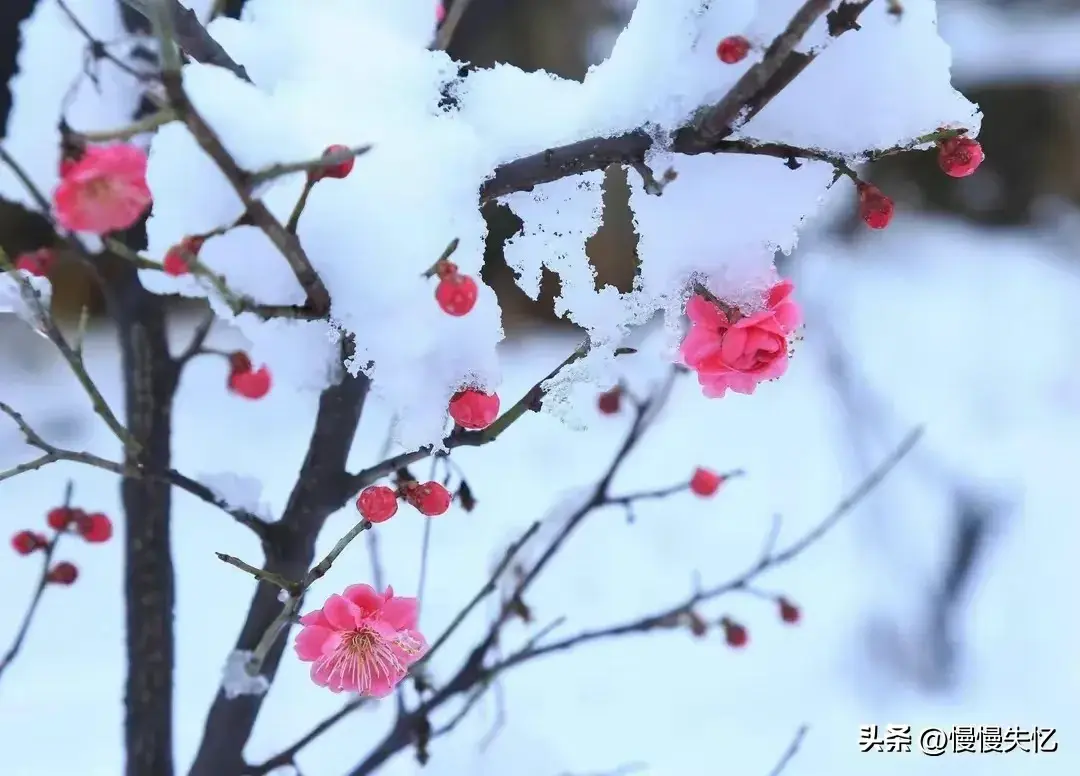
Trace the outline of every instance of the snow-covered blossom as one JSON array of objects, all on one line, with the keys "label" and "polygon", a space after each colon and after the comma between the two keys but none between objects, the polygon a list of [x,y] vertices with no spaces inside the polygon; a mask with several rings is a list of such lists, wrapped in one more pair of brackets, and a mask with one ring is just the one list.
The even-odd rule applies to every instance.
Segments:
[{"label": "snow-covered blossom", "polygon": [[[586,330],[591,352],[547,384],[544,410],[565,415],[570,381],[592,380],[611,385],[615,350],[628,333],[661,312],[677,327],[690,287],[697,282],[728,306],[758,307],[774,280],[773,255],[794,248],[798,230],[834,181],[830,163],[808,160],[794,171],[780,160],[758,155],[672,153],[665,141],[703,106],[715,103],[757,62],[800,4],[794,1],[640,0],[607,60],[592,69],[581,82],[504,65],[462,73],[446,53],[429,48],[437,22],[430,0],[309,0],[250,0],[239,20],[218,18],[208,30],[252,76],[249,84],[223,69],[192,63],[184,67],[184,86],[194,105],[244,170],[318,158],[330,146],[371,146],[341,179],[322,176],[307,197],[296,235],[333,301],[329,321],[265,320],[250,314],[235,315],[198,278],[142,270],[143,282],[153,291],[210,297],[213,308],[240,328],[278,382],[300,390],[320,389],[338,379],[340,334],[351,334],[355,353],[345,368],[369,374],[373,390],[397,419],[396,441],[405,448],[440,442],[448,402],[462,384],[494,392],[501,380],[496,348],[503,335],[495,295],[480,279],[486,231],[477,196],[497,166],[568,143],[648,128],[657,142],[645,161],[656,173],[677,172],[658,197],[630,170],[639,269],[632,289],[598,288],[585,246],[603,219],[603,171],[584,172],[500,197],[525,224],[505,250],[522,289],[535,296],[544,268],[561,279],[555,310]],[[763,110],[735,130],[732,139],[753,139],[828,150],[851,160],[865,151],[907,143],[947,125],[978,133],[978,110],[950,86],[948,49],[937,35],[933,2],[911,0],[899,25],[876,5],[860,15],[860,29],[833,46],[824,17],[812,26],[800,47],[816,51],[814,62]],[[183,126],[174,123],[157,131],[148,174],[156,205],[148,226],[150,256],[161,259],[185,237],[230,227],[245,210],[236,192]],[[265,304],[302,304],[306,295],[275,246],[255,227],[238,227],[206,240],[199,258],[236,292]],[[256,193],[279,220],[288,219],[309,181],[300,171],[265,184]],[[741,61],[721,62],[716,46],[727,38],[752,43]],[[432,265],[454,239],[453,272],[432,276]]]},{"label": "snow-covered blossom", "polygon": [[788,339],[800,322],[800,309],[790,297],[793,289],[792,282],[784,280],[772,287],[766,299],[764,308],[746,315],[737,308],[722,309],[718,303],[696,293],[687,303],[686,311],[692,325],[680,348],[684,363],[695,371],[707,397],[722,397],[729,389],[737,393],[751,394],[760,382],[780,377],[786,371],[788,360]]},{"label": "snow-covered blossom", "polygon": [[323,606],[303,616],[300,621],[303,627],[296,637],[295,649],[300,660],[312,663],[311,678],[317,684],[337,693],[344,691],[377,697],[388,696],[407,674],[409,667],[426,653],[428,646],[423,636],[416,630],[418,611],[416,598],[396,597],[389,586],[382,595],[365,583],[347,587],[342,594],[331,595]]}]

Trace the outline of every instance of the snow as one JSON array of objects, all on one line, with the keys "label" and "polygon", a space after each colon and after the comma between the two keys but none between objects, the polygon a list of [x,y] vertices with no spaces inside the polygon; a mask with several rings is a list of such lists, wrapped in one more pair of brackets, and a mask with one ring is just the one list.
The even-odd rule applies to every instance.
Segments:
[{"label": "snow", "polygon": [[237,650],[232,652],[227,658],[223,674],[222,687],[227,697],[233,699],[245,695],[262,695],[269,689],[270,683],[265,676],[257,674],[253,675],[248,672],[247,665],[254,656],[254,652]]},{"label": "snow", "polygon": [[[357,353],[346,367],[370,375],[373,393],[396,409],[395,442],[406,448],[439,442],[447,427],[446,400],[466,383],[497,390],[502,376],[495,350],[503,335],[497,304],[486,287],[474,312],[452,321],[432,303],[433,281],[424,275],[451,240],[461,241],[453,259],[466,274],[478,273],[487,231],[476,202],[480,186],[498,164],[557,145],[647,127],[660,139],[686,122],[699,107],[717,101],[761,55],[760,50],[735,67],[722,64],[714,54],[717,39],[740,29],[764,43],[781,30],[798,2],[641,0],[610,55],[578,82],[503,66],[464,75],[444,52],[428,51],[434,14],[429,0],[386,3],[314,0],[301,6],[283,0],[252,0],[240,21],[217,20],[208,29],[252,73],[252,85],[219,68],[193,64],[184,69],[184,85],[194,104],[242,167],[256,171],[275,162],[314,159],[328,144],[373,145],[345,180],[325,180],[313,187],[297,235],[334,301],[327,323],[265,323],[254,315],[233,319],[285,388],[315,391],[334,378],[333,331],[354,335]],[[534,295],[541,266],[557,271],[563,282],[558,311],[585,329],[593,352],[552,385],[545,409],[572,422],[582,417],[563,400],[575,393],[568,381],[610,382],[615,348],[630,329],[680,304],[692,279],[704,280],[722,299],[757,298],[773,275],[772,249],[791,250],[799,226],[816,211],[831,173],[820,163],[792,173],[777,159],[719,156],[680,158],[660,153],[652,162],[680,175],[663,197],[634,196],[633,206],[645,238],[640,279],[629,293],[597,288],[583,248],[599,222],[602,173],[554,182],[504,200],[526,223],[510,250],[523,290]],[[949,50],[936,34],[934,3],[911,1],[903,25],[893,24],[882,8],[867,9],[862,31],[828,42],[824,17],[808,33],[807,44],[819,52],[813,67],[741,130],[751,137],[825,147],[846,154],[899,144],[948,124],[978,130],[979,112],[949,85]],[[244,207],[230,185],[181,127],[167,127],[155,136],[148,175],[156,206],[148,226],[151,258],[160,258],[185,236],[231,226]],[[299,299],[296,278],[275,248],[250,229],[208,241],[208,251],[236,289],[265,304]],[[275,181],[257,193],[279,220],[289,217],[305,179],[299,173]],[[686,232],[711,236],[683,255],[648,230],[676,210]],[[207,285],[143,269],[147,285],[158,291],[213,296]],[[312,336],[280,337],[282,329],[301,327]],[[731,229],[715,223],[718,211],[733,225]],[[762,182],[748,187],[747,174]],[[448,92],[457,105],[443,105]]]},{"label": "snow", "polygon": [[[810,240],[793,264],[799,297],[815,315],[787,376],[752,395],[706,401],[692,381],[681,381],[655,429],[613,483],[619,493],[679,483],[698,465],[750,472],[709,502],[684,494],[638,506],[634,526],[615,508],[589,515],[527,596],[536,625],[512,624],[500,645],[505,654],[554,621],[554,638],[672,606],[695,588],[737,575],[756,557],[777,513],[783,515],[781,547],[810,529],[915,422],[928,432],[914,456],[827,539],[761,583],[796,600],[806,617],[796,629],[782,625],[767,600],[730,595],[707,609],[747,624],[751,646],[734,653],[717,639],[670,632],[585,647],[518,668],[499,682],[506,715],[489,696],[452,736],[435,741],[426,774],[550,774],[607,770],[638,761],[657,774],[768,773],[801,724],[812,726],[788,772],[898,774],[1070,773],[1080,762],[1075,753],[958,758],[858,754],[858,726],[868,723],[1061,725],[1080,690],[1074,624],[1046,592],[1077,586],[1072,476],[1080,429],[1075,275],[1063,268],[1068,251],[1041,233],[979,231],[902,212],[888,232],[850,243]],[[153,291],[206,298],[235,329],[213,333],[214,348],[244,348],[275,373],[275,390],[257,403],[227,393],[220,358],[196,358],[185,371],[175,410],[174,463],[230,504],[270,518],[281,513],[306,449],[318,391],[338,378],[341,332],[354,335],[356,355],[345,368],[370,374],[374,388],[349,465],[354,471],[379,459],[387,425],[401,449],[434,441],[445,432],[447,398],[465,382],[515,398],[580,344],[557,337],[505,342],[495,295],[485,285],[471,314],[451,319],[436,308],[426,271],[454,238],[460,271],[479,276],[486,233],[476,193],[497,165],[553,146],[645,126],[660,139],[730,87],[761,55],[725,67],[713,54],[717,38],[740,31],[760,46],[772,40],[799,2],[641,0],[610,56],[580,83],[503,66],[459,76],[457,62],[427,48],[434,28],[431,0],[250,0],[242,21],[216,20],[210,31],[250,72],[255,84],[195,63],[182,74],[192,101],[244,168],[315,158],[328,144],[372,145],[346,180],[322,180],[310,194],[297,234],[334,300],[330,321],[268,320],[233,313],[200,281],[143,269],[141,279]],[[525,557],[560,527],[606,466],[628,421],[595,414],[595,389],[624,376],[637,394],[655,382],[672,346],[687,284],[700,281],[725,300],[752,304],[774,278],[773,251],[792,252],[833,176],[827,165],[734,155],[684,157],[658,150],[648,164],[678,174],[658,198],[629,171],[642,266],[631,293],[596,287],[583,247],[598,225],[600,172],[571,178],[504,198],[525,223],[507,254],[528,294],[545,265],[564,279],[558,308],[585,330],[592,351],[552,382],[544,414],[529,413],[490,449],[455,450],[479,506],[428,523],[408,511],[378,528],[384,575],[404,595],[416,584],[424,527],[432,538],[421,630],[435,636],[486,580],[509,543],[542,517]],[[114,775],[122,762],[122,542],[91,547],[71,540],[60,551],[82,571],[76,586],[48,590],[22,656],[1,681],[0,736],[12,776]],[[902,25],[873,3],[858,31],[829,42],[821,20],[805,38],[819,56],[795,84],[739,129],[741,137],[818,146],[849,156],[910,141],[945,124],[979,130],[980,113],[950,86],[951,53],[937,35],[933,2],[906,0]],[[231,695],[265,691],[232,647],[254,580],[213,556],[220,551],[257,563],[259,542],[221,511],[177,490],[173,526],[177,576],[176,760],[181,770],[192,760],[211,698],[223,684]],[[56,121],[81,68],[84,43],[53,0],[42,0],[26,25],[5,146],[46,193],[56,184]],[[182,125],[171,124],[153,136],[148,177],[155,199],[148,254],[158,260],[183,237],[232,226],[244,203]],[[934,683],[926,608],[952,537],[955,486],[995,504],[992,542],[957,621],[961,668],[952,685]],[[200,257],[235,290],[274,305],[302,301],[294,274],[261,232],[241,226],[205,242]],[[0,483],[9,528],[36,527],[72,477],[78,501],[122,520],[114,475],[61,462]],[[287,652],[246,753],[253,762],[273,755],[340,704]],[[115,457],[116,442],[84,405],[52,389],[73,379],[56,356],[32,380],[5,372],[2,395],[40,431],[58,407],[73,413],[54,442]],[[394,703],[370,704],[299,755],[300,772],[346,773],[393,722]],[[136,79],[100,61],[100,93],[82,79],[63,113],[77,131],[124,125],[139,98]],[[852,419],[839,410],[822,362],[828,334],[850,351],[871,416]],[[114,332],[92,330],[83,345],[89,371],[113,407],[123,404]],[[375,574],[358,541],[338,559],[307,604]],[[485,626],[482,606],[429,666],[436,683],[449,677]],[[68,0],[71,9],[103,41],[122,37],[115,4]],[[0,568],[0,585],[17,613],[34,585],[33,564],[9,555]],[[293,210],[305,176],[293,173],[254,192],[280,220]],[[0,470],[36,455],[4,420]],[[356,520],[351,505],[331,517],[317,547],[324,553]],[[0,195],[35,206],[16,179],[0,166]],[[22,303],[8,276],[0,279],[0,309]],[[385,766],[387,775],[418,772],[408,753]],[[0,617],[0,645],[11,640],[18,617]],[[627,336],[642,352],[613,358]],[[968,44],[958,61],[977,62]]]},{"label": "snow", "polygon": [[271,508],[261,498],[263,487],[259,477],[235,474],[231,471],[211,474],[202,474],[196,479],[211,490],[216,497],[232,508],[244,510],[265,520],[273,520]]},{"label": "snow", "polygon": [[[29,324],[36,330],[41,330],[41,316],[39,311],[49,309],[52,295],[52,285],[48,278],[34,275],[24,270],[14,270],[9,272],[0,272],[0,313],[11,313]],[[22,279],[15,278],[15,271]]]},{"label": "snow", "polygon": [[[788,772],[879,776],[1065,774],[1077,770],[1065,727],[1080,685],[1074,624],[1049,592],[1077,586],[1071,465],[1080,451],[1080,385],[1076,383],[1075,300],[1080,281],[1069,268],[1069,245],[1045,233],[981,230],[912,215],[853,244],[809,239],[794,262],[796,287],[813,315],[788,375],[751,396],[705,401],[690,380],[678,384],[669,409],[614,484],[616,494],[673,484],[698,465],[749,471],[710,501],[685,494],[640,506],[632,526],[618,508],[596,513],[582,523],[527,599],[536,625],[512,624],[503,651],[563,616],[554,638],[665,607],[692,592],[695,570],[705,585],[740,573],[758,554],[775,514],[782,515],[780,547],[809,530],[914,423],[926,423],[926,438],[877,493],[806,554],[761,581],[762,589],[787,594],[804,610],[798,627],[782,626],[769,602],[737,595],[720,599],[709,615],[728,613],[750,628],[749,648],[734,653],[718,640],[673,631],[583,647],[517,669],[502,681],[506,722],[484,751],[477,748],[498,716],[492,695],[452,734],[433,743],[427,775],[601,773],[628,762],[646,762],[648,774],[713,774],[718,761],[733,773],[768,773],[801,723],[811,727]],[[20,660],[0,683],[0,739],[22,742],[7,748],[6,772],[13,776],[112,775],[119,768],[123,670],[120,542],[91,547],[72,541],[61,552],[83,571],[76,586],[48,592]],[[455,509],[432,523],[432,545],[421,629],[436,635],[487,579],[507,545],[553,508],[551,528],[607,464],[627,419],[602,416],[584,436],[543,415],[528,415],[489,449],[459,449],[452,454],[479,498],[474,513]],[[221,512],[178,490],[174,496],[178,595],[177,766],[189,764],[252,590],[252,578],[214,558],[215,550],[258,561],[256,539]],[[263,480],[261,499],[279,513],[303,456],[315,407],[312,396],[271,394],[264,403],[245,402],[224,392],[220,359],[196,359],[184,375],[176,409],[175,466],[183,472],[242,470]],[[1008,505],[956,623],[961,629],[961,668],[954,686],[930,691],[885,654],[874,638],[895,631],[894,651],[919,642],[924,602],[950,540],[949,477]],[[858,727],[868,724],[1059,726],[1062,748],[1055,754],[985,756],[859,754]],[[37,526],[72,476],[78,502],[121,518],[114,476],[71,464],[57,464],[0,484],[8,529]],[[279,751],[342,701],[309,683],[307,669],[287,654],[246,754],[256,762]],[[393,702],[359,711],[298,757],[301,773],[346,773],[393,721]],[[819,349],[832,328],[887,412],[852,427],[825,381]],[[415,592],[423,519],[404,511],[378,530],[385,580],[404,596]],[[576,340],[544,338],[502,345],[506,396],[515,396],[568,355]],[[35,420],[59,400],[37,386],[71,378],[53,354],[50,368],[5,390],[3,398]],[[85,348],[92,372],[113,406],[119,406],[118,357],[110,331],[90,331]],[[348,584],[373,579],[367,553],[358,540],[313,590],[308,608]],[[356,470],[379,456],[391,407],[372,402],[349,466]],[[482,605],[430,667],[435,680],[447,678],[482,629],[490,608]],[[0,582],[17,612],[32,590],[34,562],[10,557],[0,563]],[[100,423],[82,408],[78,434],[63,443],[79,450],[115,445]],[[654,380],[662,363],[644,351],[626,360],[636,392]],[[351,505],[332,517],[318,542],[320,555],[353,524]],[[874,429],[880,437],[857,462],[851,458],[853,428]],[[32,455],[11,434],[0,448],[0,468]],[[420,772],[408,752],[382,769],[389,775]],[[0,617],[0,645],[9,642],[17,617]],[[215,332],[214,346],[228,348],[239,335]]]}]

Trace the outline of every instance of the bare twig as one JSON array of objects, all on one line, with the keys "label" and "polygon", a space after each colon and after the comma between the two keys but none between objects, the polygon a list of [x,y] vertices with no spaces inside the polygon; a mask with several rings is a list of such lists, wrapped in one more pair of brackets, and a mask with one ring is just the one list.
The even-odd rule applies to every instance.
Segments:
[{"label": "bare twig", "polygon": [[429,661],[432,657],[446,642],[481,602],[496,591],[498,582],[514,558],[524,546],[540,528],[540,522],[534,522],[519,539],[510,546],[488,580],[473,597],[458,613],[447,627],[431,645],[426,655],[419,663],[418,667]]},{"label": "bare twig", "polygon": [[56,4],[87,42],[90,59],[105,59],[126,73],[141,81],[152,80],[153,76],[147,73],[138,71],[126,62],[111,54],[108,50],[104,42],[96,38],[72,11],[64,0],[56,0]]},{"label": "bare twig", "polygon": [[[662,499],[689,489],[689,482],[682,482],[677,484],[657,489],[637,492],[615,497],[610,497],[604,501],[605,505],[613,505],[624,506],[646,500]],[[736,469],[719,475],[722,481],[726,481],[744,476],[745,472],[741,469]]]},{"label": "bare twig", "polygon": [[769,776],[780,776],[790,762],[797,753],[805,736],[808,731],[808,726],[804,724],[798,728],[794,737],[783,754],[778,762],[770,772]]},{"label": "bare twig", "polygon": [[82,388],[90,399],[93,410],[105,423],[127,449],[137,449],[138,445],[124,426],[113,413],[88,372],[81,353],[71,346],[53,320],[36,289],[22,273],[16,270],[4,251],[0,248],[0,267],[8,271],[9,275],[20,287],[23,299],[31,307],[42,332],[53,344],[67,363]]},{"label": "bare twig", "polygon": [[177,119],[176,113],[167,107],[124,126],[109,130],[91,131],[80,131],[72,130],[62,123],[61,130],[62,134],[73,141],[83,143],[99,143],[122,140],[127,140],[137,135],[153,131]]},{"label": "bare twig", "polygon": [[594,630],[585,631],[531,650],[518,652],[488,671],[497,672],[537,657],[565,650],[593,641],[669,628],[683,615],[700,605],[727,593],[744,589],[764,572],[791,561],[819,540],[872,491],[912,449],[924,431],[919,427],[910,432],[893,452],[874,470],[819,523],[798,540],[781,552],[768,552],[744,573],[726,582],[704,590],[698,590],[682,603],[660,612],[616,625]]},{"label": "bare twig", "polygon": [[175,358],[175,362],[181,367],[188,363],[190,360],[203,351],[203,347],[213,325],[216,319],[216,317],[212,311],[208,311],[204,316],[197,326],[187,347]]},{"label": "bare twig", "polygon": [[374,700],[365,696],[359,696],[344,704],[341,708],[318,723],[307,733],[281,752],[258,765],[249,766],[245,772],[245,776],[262,776],[282,766],[292,763],[296,755],[304,748],[345,717],[364,706],[372,705]]},{"label": "bare twig", "polygon": [[[234,314],[251,313],[264,320],[279,318],[310,320],[321,317],[307,306],[262,304],[249,297],[234,291],[228,286],[226,279],[209,268],[193,253],[183,243],[176,248],[183,252],[183,258],[186,266],[192,275],[208,282]],[[141,269],[153,271],[164,271],[163,263],[144,257],[114,238],[106,236],[102,240],[111,253]]]},{"label": "bare twig", "polygon": [[0,410],[14,421],[29,445],[42,451],[42,455],[30,461],[0,472],[0,482],[58,461],[68,461],[90,466],[123,476],[150,479],[162,479],[231,515],[236,521],[262,537],[266,534],[266,522],[252,513],[232,506],[220,498],[208,487],[174,470],[167,470],[163,475],[155,475],[138,468],[106,459],[91,453],[60,448],[45,441],[28,423],[23,416],[9,405],[0,400]]},{"label": "bare twig", "polygon": [[[559,374],[563,368],[583,357],[587,351],[587,345],[582,344],[558,366],[531,387],[528,391],[489,426],[481,431],[469,431],[457,429],[444,438],[443,447],[448,450],[466,446],[479,446],[492,442],[529,411],[538,409],[544,396],[543,383]],[[348,486],[349,493],[354,493],[397,470],[429,457],[436,449],[432,446],[426,446],[417,450],[394,456],[350,476]]]},{"label": "bare twig", "polygon": [[312,172],[338,165],[349,160],[363,155],[371,149],[370,144],[342,150],[329,152],[317,158],[298,162],[275,164],[251,174],[249,180],[249,187],[253,188],[259,185],[296,172]]},{"label": "bare twig", "polygon": [[15,422],[28,444],[41,450],[43,454],[29,462],[17,465],[0,473],[0,482],[29,471],[39,469],[48,464],[63,460],[81,463],[122,475],[127,469],[122,465],[90,453],[60,449],[48,443],[27,423],[22,415],[4,402],[0,401],[0,410]]},{"label": "bare twig", "polygon": [[260,580],[275,585],[288,593],[297,589],[297,584],[278,575],[253,566],[234,556],[219,552],[215,552],[216,557],[220,560],[241,570],[251,575]]}]

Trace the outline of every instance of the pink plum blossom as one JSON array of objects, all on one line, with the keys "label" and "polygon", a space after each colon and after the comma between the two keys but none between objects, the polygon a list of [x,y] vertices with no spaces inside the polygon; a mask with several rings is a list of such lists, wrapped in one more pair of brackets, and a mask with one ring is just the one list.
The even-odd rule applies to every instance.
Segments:
[{"label": "pink plum blossom", "polygon": [[126,229],[138,221],[151,204],[151,194],[146,181],[147,155],[142,149],[127,143],[99,146],[89,145],[80,158],[62,166],[62,178],[53,195],[53,202],[57,220],[64,229],[101,234]]},{"label": "pink plum blossom", "polygon": [[790,297],[794,286],[789,280],[783,280],[771,288],[767,296],[765,309],[745,316],[737,309],[723,309],[719,305],[698,293],[687,302],[686,311],[692,326],[680,347],[680,353],[686,365],[695,371],[706,397],[722,397],[729,389],[738,393],[751,394],[760,382],[779,377],[785,373],[788,360],[788,338],[800,323],[801,314],[797,304]]},{"label": "pink plum blossom", "polygon": [[423,636],[416,630],[418,615],[417,599],[408,597],[395,597],[390,586],[382,595],[366,583],[347,587],[342,594],[331,595],[322,607],[303,616],[300,621],[302,628],[296,637],[295,650],[300,660],[313,663],[310,674],[315,683],[337,693],[344,691],[380,698],[389,695],[406,676],[409,668],[427,652],[428,646]]}]

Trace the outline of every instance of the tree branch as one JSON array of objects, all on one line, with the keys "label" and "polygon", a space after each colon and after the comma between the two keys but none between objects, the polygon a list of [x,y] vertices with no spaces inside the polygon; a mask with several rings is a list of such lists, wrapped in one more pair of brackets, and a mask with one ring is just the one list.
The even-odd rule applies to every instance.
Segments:
[{"label": "tree branch", "polygon": [[[266,558],[262,571],[287,580],[305,579],[314,559],[316,540],[328,516],[341,507],[346,499],[346,464],[370,384],[366,378],[346,375],[341,383],[325,390],[322,394],[306,456],[281,519],[268,525],[263,547]],[[243,750],[253,728],[265,695],[246,695],[231,699],[220,690],[207,716],[203,735],[189,776],[237,776],[249,769],[243,758]],[[273,628],[274,637],[261,660],[262,675],[273,682],[283,652],[289,623],[281,620],[287,612],[296,612],[303,598],[290,596],[284,604],[278,598],[279,589],[275,585],[259,582],[235,645],[235,650],[254,651]],[[351,343],[346,340],[343,358],[351,354]]]},{"label": "tree branch", "polygon": [[797,753],[808,730],[808,726],[804,724],[798,728],[794,737],[783,754],[778,762],[770,772],[769,776],[780,776]]},{"label": "tree branch", "polygon": [[[492,442],[528,412],[538,410],[545,395],[543,383],[555,377],[567,366],[584,357],[588,350],[588,344],[582,344],[559,365],[531,387],[525,394],[498,417],[495,422],[483,430],[475,431],[455,429],[442,440],[444,450],[451,450],[460,447],[476,447]],[[430,456],[435,452],[435,447],[429,445],[417,450],[396,455],[348,477],[346,487],[345,499],[381,478]]]},{"label": "tree branch", "polygon": [[[62,536],[62,532],[56,532],[43,548],[41,569],[35,589],[12,643],[7,651],[0,658],[0,678],[11,665],[20,652],[36,612],[48,583],[48,574],[50,566],[56,547]],[[73,483],[69,480],[66,486],[63,507],[70,508],[73,491]]]},{"label": "tree branch", "polygon": [[0,410],[14,421],[28,444],[42,451],[42,455],[30,461],[0,472],[0,482],[23,473],[39,469],[48,464],[60,461],[69,461],[101,469],[121,476],[152,480],[171,484],[222,510],[261,537],[266,535],[268,524],[261,518],[246,510],[232,506],[214,494],[210,488],[172,469],[168,469],[163,472],[155,473],[130,462],[120,463],[83,451],[76,451],[57,447],[46,441],[34,430],[20,413],[0,400]]},{"label": "tree branch", "polygon": [[265,233],[286,260],[307,296],[309,304],[317,316],[327,316],[330,309],[330,296],[307,256],[297,237],[289,232],[273,215],[262,201],[252,196],[254,177],[239,166],[215,132],[197,111],[185,92],[178,60],[174,62],[169,54],[183,40],[180,36],[180,24],[186,24],[189,31],[200,30],[207,40],[212,40],[190,10],[183,14],[175,0],[167,0],[164,5],[165,13],[157,13],[154,5],[135,3],[139,12],[146,13],[155,27],[162,51],[162,81],[169,104],[179,120],[184,122],[200,147],[217,165],[243,203],[252,222]]},{"label": "tree branch", "polygon": [[921,437],[924,430],[920,427],[911,431],[891,454],[885,459],[817,525],[783,551],[774,553],[769,543],[765,552],[750,569],[728,581],[710,588],[697,591],[681,603],[662,611],[616,625],[587,631],[525,651],[519,652],[486,671],[495,674],[529,660],[599,640],[674,627],[680,624],[679,618],[698,606],[728,593],[745,589],[764,572],[789,562],[825,536],[837,523],[877,487],[914,446]]},{"label": "tree branch", "polygon": [[[793,50],[807,30],[829,7],[831,0],[807,0],[782,34],[772,42],[762,61],[750,69],[718,103],[702,110],[695,122],[675,133],[669,151],[689,155],[703,153],[763,153],[785,159],[796,158],[820,159],[823,153],[814,149],[796,149],[774,144],[756,144],[749,142],[720,143],[734,131],[733,122],[744,110],[755,116],[812,61],[816,54],[801,54]],[[612,164],[635,166],[643,164],[655,141],[643,129],[608,138],[592,138],[517,159],[499,166],[481,187],[480,202],[489,202],[513,192],[531,190],[537,185],[586,172],[602,170]],[[834,39],[848,29],[857,29],[858,14],[872,1],[852,3],[846,1],[840,6],[856,8],[847,14],[848,25],[829,28]]]},{"label": "tree branch", "polygon": [[41,331],[56,348],[67,363],[82,388],[89,398],[94,411],[126,448],[137,448],[138,444],[112,411],[88,372],[80,350],[71,346],[58,327],[42,301],[37,291],[21,271],[17,271],[4,251],[0,248],[0,265],[19,286],[24,300],[32,309]]},{"label": "tree branch", "polygon": [[[666,610],[617,625],[585,632],[540,646],[532,639],[524,648],[491,666],[485,666],[484,662],[510,609],[507,605],[492,624],[487,636],[469,655],[454,676],[411,713],[400,719],[366,759],[350,772],[349,776],[368,776],[396,753],[410,744],[417,725],[454,697],[470,694],[479,687],[488,685],[503,672],[528,661],[590,642],[682,626],[682,618],[694,607],[727,593],[745,588],[752,580],[767,570],[790,561],[826,534],[836,523],[877,486],[918,441],[923,429],[917,428],[820,523],[783,551],[774,553],[771,542],[766,551],[748,571],[730,581],[706,590],[699,590],[686,600]],[[640,438],[649,419],[653,417],[663,395],[662,390],[639,413],[607,473],[596,486],[590,499],[571,514],[564,525],[528,572],[524,574],[511,594],[509,602],[518,599],[558,550],[570,533],[591,511],[604,504],[608,484],[624,458]]]},{"label": "tree branch", "polygon": [[153,6],[156,2],[162,4],[170,15],[170,20],[177,44],[186,54],[199,63],[221,67],[231,72],[239,78],[250,83],[251,81],[244,67],[235,62],[199,21],[194,11],[182,5],[176,0],[120,0],[126,5],[152,21]]}]

